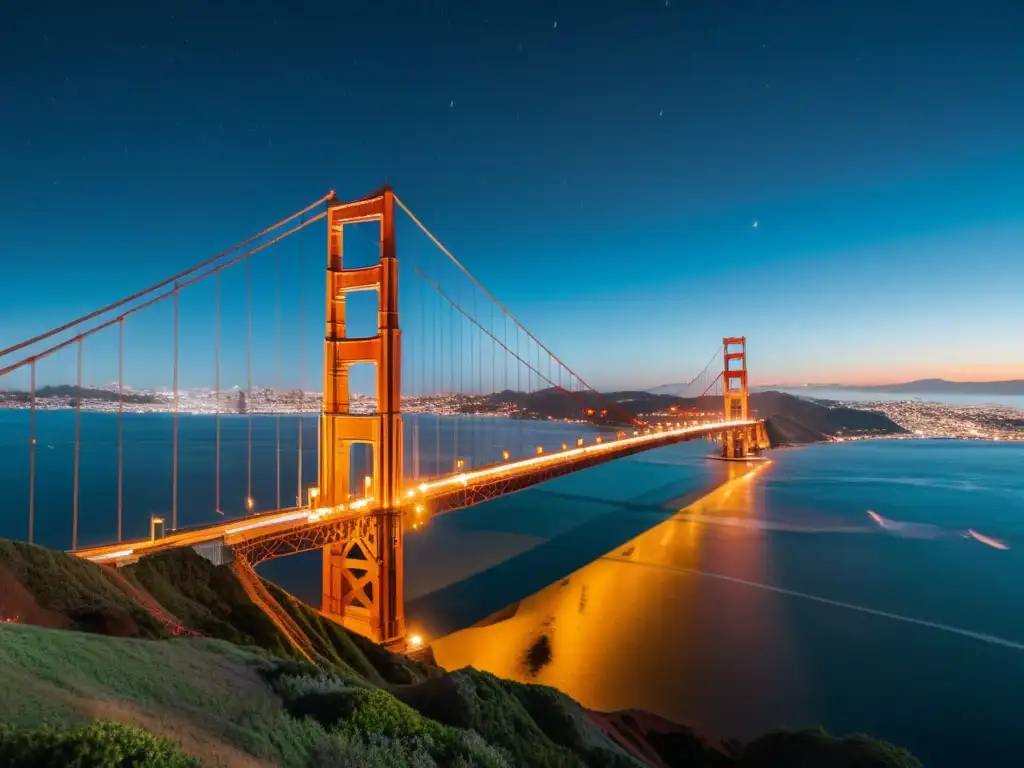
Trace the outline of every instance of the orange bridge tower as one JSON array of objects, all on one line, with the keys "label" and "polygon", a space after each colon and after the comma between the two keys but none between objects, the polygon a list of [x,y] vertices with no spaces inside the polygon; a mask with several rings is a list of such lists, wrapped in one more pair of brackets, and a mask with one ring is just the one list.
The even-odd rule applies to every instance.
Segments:
[{"label": "orange bridge tower", "polygon": [[[749,406],[748,378],[745,337],[725,337],[723,341],[723,365],[724,419],[731,421],[746,421],[750,419]],[[767,434],[763,422],[757,424],[732,430],[724,434],[722,439],[723,451],[722,455],[724,459],[742,460],[750,457],[768,446]]]},{"label": "orange bridge tower", "polygon": [[[400,399],[401,383],[401,336],[398,311],[398,276],[394,224],[394,194],[387,186],[355,202],[329,205],[323,399],[320,427],[318,482],[319,504],[327,507],[349,503],[354,490],[357,497],[365,491],[372,499],[353,536],[323,548],[323,611],[345,627],[385,645],[402,645],[405,635],[403,580],[403,533],[399,506],[403,473],[403,434]],[[380,222],[380,259],[369,267],[347,268],[343,266],[344,225],[373,221]],[[362,339],[346,335],[346,296],[356,291],[376,291],[378,295],[378,326],[376,335]],[[376,366],[376,414],[350,414],[349,367],[369,362]],[[352,488],[351,447],[359,443],[370,445],[372,474],[365,488]]]}]

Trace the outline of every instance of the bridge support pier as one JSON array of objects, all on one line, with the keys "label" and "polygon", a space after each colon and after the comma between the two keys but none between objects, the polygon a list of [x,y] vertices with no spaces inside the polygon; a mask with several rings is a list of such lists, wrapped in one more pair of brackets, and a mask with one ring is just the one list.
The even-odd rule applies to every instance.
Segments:
[{"label": "bridge support pier", "polygon": [[[400,406],[401,370],[401,333],[398,321],[398,275],[393,215],[394,195],[387,186],[369,196],[353,202],[328,206],[327,288],[323,404],[320,429],[319,504],[326,507],[350,506],[353,495],[366,494],[365,513],[354,535],[323,549],[323,612],[346,627],[377,642],[396,647],[405,645],[403,577],[402,517],[399,511],[403,469],[403,433]],[[343,235],[345,224],[378,221],[380,226],[380,262],[368,267],[343,268]],[[378,334],[367,339],[346,336],[346,296],[356,291],[376,291],[378,295]],[[366,363],[376,365],[376,414],[350,414],[349,370],[353,364]],[[369,444],[372,452],[372,474],[367,486],[352,482],[351,446],[358,443]]]},{"label": "bridge support pier", "polygon": [[402,517],[400,511],[381,511],[367,514],[360,526],[359,535],[326,547],[323,551],[323,612],[349,630],[388,646],[400,648],[404,646],[405,634],[404,601],[404,571]]}]

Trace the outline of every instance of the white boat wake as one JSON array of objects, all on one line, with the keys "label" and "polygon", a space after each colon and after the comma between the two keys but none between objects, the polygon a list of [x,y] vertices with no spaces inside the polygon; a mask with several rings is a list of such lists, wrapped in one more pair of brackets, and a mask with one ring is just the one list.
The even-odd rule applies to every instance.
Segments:
[{"label": "white boat wake", "polygon": [[868,516],[883,530],[894,535],[908,538],[947,539],[959,537],[974,540],[998,550],[1010,550],[1009,545],[1002,541],[982,534],[972,529],[965,531],[955,531],[930,524],[903,522],[886,518],[871,510],[867,510]]}]

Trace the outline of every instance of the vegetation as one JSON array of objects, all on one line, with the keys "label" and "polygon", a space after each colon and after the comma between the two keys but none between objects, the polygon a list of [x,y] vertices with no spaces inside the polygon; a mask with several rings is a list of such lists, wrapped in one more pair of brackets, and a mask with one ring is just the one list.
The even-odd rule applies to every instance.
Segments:
[{"label": "vegetation", "polygon": [[44,766],[78,766],[82,768],[128,765],[140,768],[203,768],[200,761],[183,753],[171,741],[155,736],[141,728],[103,721],[98,721],[86,726],[74,729],[56,729],[48,727],[27,731],[18,731],[0,724],[0,764],[14,768]]},{"label": "vegetation", "polygon": [[[126,596],[106,575],[101,567],[61,552],[26,543],[0,539],[0,571],[6,583],[0,585],[0,608],[13,613],[39,610],[53,620],[51,625],[106,634],[152,638],[164,637],[165,633],[160,622]],[[16,608],[4,604],[12,600],[14,588],[23,591],[33,604]]]},{"label": "vegetation", "polygon": [[250,764],[253,759],[284,766],[638,766],[637,754],[658,755],[663,765],[756,768],[773,765],[901,768],[920,766],[906,751],[860,736],[834,740],[820,730],[772,733],[747,744],[712,748],[684,730],[656,734],[635,726],[624,743],[614,740],[577,703],[552,688],[509,682],[470,668],[451,673],[392,653],[349,633],[271,584],[267,590],[310,641],[317,664],[304,661],[269,617],[254,606],[229,567],[216,567],[189,550],[154,555],[120,572],[180,622],[210,637],[168,639],[160,622],[125,594],[108,570],[65,554],[0,540],[0,594],[24,593],[22,602],[70,632],[9,623],[0,626],[0,765],[174,766]]}]

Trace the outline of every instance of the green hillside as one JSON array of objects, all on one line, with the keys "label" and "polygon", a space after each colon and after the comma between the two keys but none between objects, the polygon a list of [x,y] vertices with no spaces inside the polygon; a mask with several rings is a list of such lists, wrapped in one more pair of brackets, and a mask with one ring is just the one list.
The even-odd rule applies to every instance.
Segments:
[{"label": "green hillside", "polygon": [[[612,727],[554,689],[511,682],[471,669],[450,672],[388,652],[344,630],[280,590],[230,567],[215,567],[189,550],[153,556],[118,572],[28,544],[0,541],[0,714],[0,764],[13,766],[62,765],[243,766],[768,766],[774,755],[786,755],[790,765],[919,766],[905,751],[867,739],[837,741],[819,733],[775,734],[748,744],[708,745],[680,726],[658,734]],[[194,636],[171,636],[184,625]]]}]

